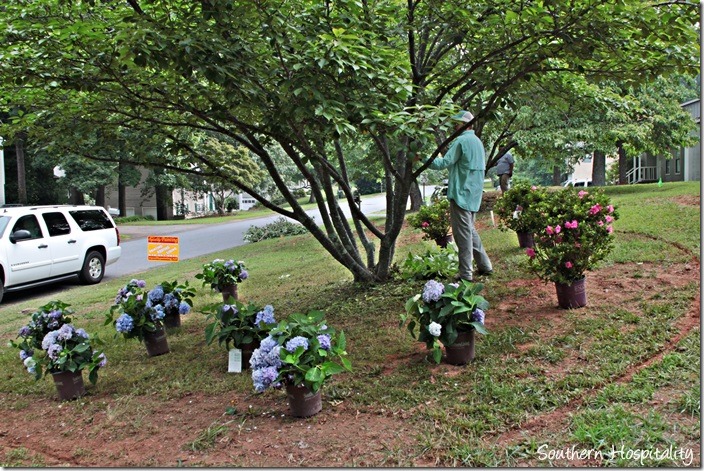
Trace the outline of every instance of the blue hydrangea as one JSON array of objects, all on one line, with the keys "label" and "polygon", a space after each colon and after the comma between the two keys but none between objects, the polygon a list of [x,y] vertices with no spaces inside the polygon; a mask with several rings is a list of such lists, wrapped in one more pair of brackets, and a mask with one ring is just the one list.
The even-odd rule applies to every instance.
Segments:
[{"label": "blue hydrangea", "polygon": [[331,346],[331,340],[330,336],[326,334],[316,336],[321,348],[325,350],[330,350]]},{"label": "blue hydrangea", "polygon": [[60,318],[63,314],[64,313],[60,310],[53,310],[49,312],[48,317],[52,319],[56,319]]},{"label": "blue hydrangea", "polygon": [[101,367],[101,368],[106,366],[107,364],[107,359],[104,353],[101,353],[98,358],[101,360],[98,366]]},{"label": "blue hydrangea", "polygon": [[89,334],[82,328],[80,328],[75,331],[76,335],[77,335],[83,338],[87,339],[89,338]]},{"label": "blue hydrangea", "polygon": [[425,285],[423,289],[422,295],[422,299],[427,303],[435,302],[438,301],[444,292],[444,285],[434,280],[429,280]]},{"label": "blue hydrangea", "polygon": [[149,291],[148,295],[148,299],[154,304],[160,303],[161,301],[164,297],[164,291],[162,286],[161,285],[157,285],[156,287]]},{"label": "blue hydrangea", "polygon": [[226,311],[232,310],[234,315],[238,314],[239,312],[238,308],[234,305],[232,305],[224,304],[222,308],[223,312],[228,312]]},{"label": "blue hydrangea", "polygon": [[304,351],[308,349],[309,345],[308,339],[302,336],[296,336],[286,342],[285,349],[291,353],[295,352],[298,347],[303,347]]},{"label": "blue hydrangea", "polygon": [[58,331],[52,331],[48,333],[47,333],[43,339],[42,342],[42,349],[44,350],[48,350],[52,345],[56,343],[57,338],[58,334]]},{"label": "blue hydrangea", "polygon": [[138,286],[136,287],[142,288],[146,287],[146,282],[143,280],[133,279],[128,283],[131,285]]},{"label": "blue hydrangea", "polygon": [[244,280],[248,278],[248,271],[243,268],[242,268],[240,273],[239,276],[240,279]]},{"label": "blue hydrangea", "polygon": [[57,360],[61,351],[63,350],[63,347],[59,344],[52,344],[47,351],[47,355],[53,360]]},{"label": "blue hydrangea", "polygon": [[24,326],[20,328],[18,335],[22,337],[27,337],[31,335],[31,328],[28,326]]},{"label": "blue hydrangea", "polygon": [[232,272],[236,271],[235,270],[235,264],[234,260],[229,260],[224,263],[224,267],[227,271]]},{"label": "blue hydrangea", "polygon": [[187,302],[183,301],[181,301],[181,303],[179,305],[179,313],[180,315],[184,315],[189,313],[191,309],[191,307]]},{"label": "blue hydrangea", "polygon": [[57,337],[59,340],[69,340],[73,337],[74,329],[70,324],[65,324],[56,332],[58,332]]},{"label": "blue hydrangea", "polygon": [[164,295],[163,302],[164,307],[168,310],[169,309],[173,309],[178,307],[179,303],[179,301],[173,293],[168,293]]},{"label": "blue hydrangea", "polygon": [[32,356],[33,353],[32,350],[27,351],[23,350],[22,349],[19,353],[20,359],[23,361]]},{"label": "blue hydrangea", "polygon": [[472,321],[477,322],[478,322],[484,325],[485,315],[484,311],[478,308],[477,308],[473,311],[472,316]]},{"label": "blue hydrangea", "polygon": [[162,305],[158,304],[159,305],[155,305],[150,314],[151,318],[155,321],[164,319],[165,315],[164,307]]},{"label": "blue hydrangea", "polygon": [[274,316],[274,308],[270,305],[266,305],[262,311],[258,312],[255,321],[255,325],[259,325],[260,321],[266,324],[271,324],[276,323]]},{"label": "blue hydrangea", "polygon": [[59,324],[58,320],[53,320],[47,324],[47,328],[52,329],[56,329],[58,328],[60,324]]},{"label": "blue hydrangea", "polygon": [[271,386],[277,387],[281,384],[275,380],[278,378],[278,369],[272,366],[260,368],[252,370],[252,378],[254,386],[256,392],[262,392]]},{"label": "blue hydrangea", "polygon": [[121,333],[128,333],[132,330],[134,326],[134,322],[133,318],[129,315],[124,313],[116,320],[116,330]]},{"label": "blue hydrangea", "polygon": [[27,358],[26,358],[23,363],[29,373],[34,374],[36,370],[36,361],[31,356]]}]

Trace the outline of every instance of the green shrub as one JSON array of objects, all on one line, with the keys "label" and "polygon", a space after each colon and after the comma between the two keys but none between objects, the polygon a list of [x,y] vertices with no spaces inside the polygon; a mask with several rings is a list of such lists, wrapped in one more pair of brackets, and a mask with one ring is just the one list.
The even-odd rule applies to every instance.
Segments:
[{"label": "green shrub", "polygon": [[115,224],[120,224],[132,222],[147,221],[154,221],[155,219],[152,215],[142,216],[134,215],[132,216],[118,217],[114,218]]},{"label": "green shrub", "polygon": [[455,244],[449,244],[447,248],[436,250],[427,250],[425,254],[420,255],[409,253],[402,266],[401,271],[401,276],[406,279],[426,280],[438,278],[449,278],[458,272],[459,266],[457,250]]},{"label": "green shrub", "polygon": [[291,222],[284,217],[280,217],[273,222],[264,226],[259,227],[255,226],[250,226],[243,238],[246,242],[257,242],[262,240],[282,237],[287,236],[304,234],[308,232],[304,226]]}]

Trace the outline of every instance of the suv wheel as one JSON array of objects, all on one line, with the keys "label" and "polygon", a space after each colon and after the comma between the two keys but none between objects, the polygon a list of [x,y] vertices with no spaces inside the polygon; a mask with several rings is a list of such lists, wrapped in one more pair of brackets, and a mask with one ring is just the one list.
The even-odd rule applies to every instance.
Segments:
[{"label": "suv wheel", "polygon": [[105,262],[102,254],[96,251],[92,251],[87,254],[84,262],[83,267],[79,275],[80,281],[84,284],[95,284],[100,282],[104,275]]}]

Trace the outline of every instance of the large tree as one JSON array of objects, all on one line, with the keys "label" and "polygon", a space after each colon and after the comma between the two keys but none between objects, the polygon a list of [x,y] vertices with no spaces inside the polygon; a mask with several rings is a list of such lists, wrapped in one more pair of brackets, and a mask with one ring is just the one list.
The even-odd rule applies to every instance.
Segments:
[{"label": "large tree", "polygon": [[[95,126],[117,126],[145,133],[165,142],[173,151],[138,161],[184,172],[196,167],[206,174],[227,179],[271,209],[301,222],[337,261],[350,270],[359,282],[387,279],[411,186],[427,165],[413,167],[416,154],[438,156],[457,133],[451,132],[447,117],[461,108],[473,110],[479,134],[490,116],[523,83],[549,73],[567,72],[598,80],[613,77],[638,79],[676,68],[698,67],[698,4],[638,0],[480,1],[367,0],[262,2],[239,0],[36,1],[7,0],[0,12],[0,71],[5,106],[20,104],[29,111],[11,124],[48,139],[59,112]],[[245,182],[232,177],[184,138],[190,129],[222,133],[250,150],[266,169],[287,205],[275,205]],[[387,202],[386,222],[379,228],[361,213],[355,203],[344,142],[352,135],[371,141],[382,163]],[[305,213],[281,177],[270,151],[275,142],[306,178],[323,217],[321,227]],[[354,218],[351,226],[338,205],[337,188],[341,189]],[[51,117],[41,111],[52,108]]]}]

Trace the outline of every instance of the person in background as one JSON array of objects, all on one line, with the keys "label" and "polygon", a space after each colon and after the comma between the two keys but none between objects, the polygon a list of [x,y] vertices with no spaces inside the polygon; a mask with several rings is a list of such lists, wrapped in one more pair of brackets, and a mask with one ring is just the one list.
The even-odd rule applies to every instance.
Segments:
[{"label": "person in background", "polygon": [[502,193],[506,192],[509,187],[509,179],[512,177],[515,160],[508,150],[496,163],[496,172],[499,178],[499,182]]},{"label": "person in background", "polygon": [[485,171],[485,150],[482,142],[475,134],[472,124],[466,126],[475,118],[470,111],[462,111],[451,118],[459,122],[455,129],[466,128],[450,145],[444,156],[435,158],[428,167],[436,170],[448,168],[449,173],[447,197],[450,202],[451,224],[454,239],[458,247],[459,265],[459,278],[473,281],[473,261],[476,261],[478,275],[490,275],[492,271],[492,264],[482,244],[481,238],[475,228],[475,213],[479,210],[482,200]]}]

